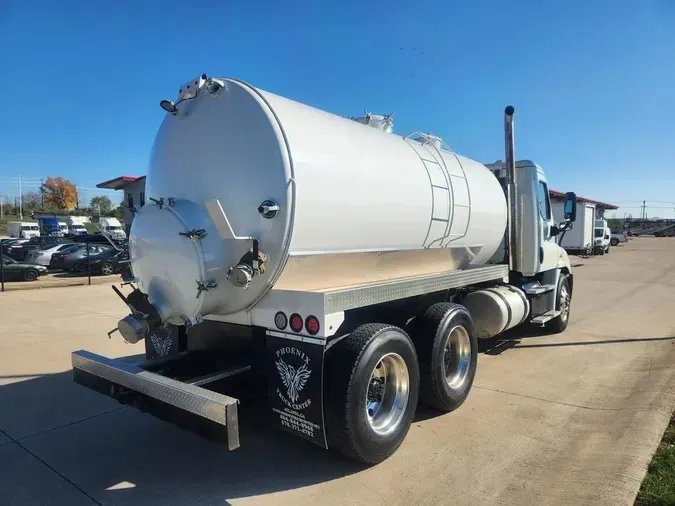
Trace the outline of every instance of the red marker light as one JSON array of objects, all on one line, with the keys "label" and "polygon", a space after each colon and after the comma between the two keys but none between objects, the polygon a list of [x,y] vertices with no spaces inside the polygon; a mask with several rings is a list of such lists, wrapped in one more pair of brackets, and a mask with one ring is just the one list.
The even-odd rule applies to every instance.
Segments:
[{"label": "red marker light", "polygon": [[290,320],[290,328],[295,332],[301,332],[303,327],[303,320],[302,318],[299,314],[295,313],[291,315]]},{"label": "red marker light", "polygon": [[305,321],[305,327],[307,331],[310,335],[315,335],[319,333],[320,327],[319,319],[312,315],[309,315]]}]

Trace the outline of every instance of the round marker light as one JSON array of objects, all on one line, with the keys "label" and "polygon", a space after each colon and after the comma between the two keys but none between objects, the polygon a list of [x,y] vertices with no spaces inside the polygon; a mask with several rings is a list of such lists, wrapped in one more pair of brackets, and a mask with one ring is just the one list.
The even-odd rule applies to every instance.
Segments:
[{"label": "round marker light", "polygon": [[298,332],[302,331],[303,325],[303,320],[302,318],[299,314],[295,313],[291,315],[290,320],[290,327],[294,332]]},{"label": "round marker light", "polygon": [[274,320],[276,327],[280,330],[284,330],[286,327],[288,323],[288,319],[286,315],[282,312],[280,311],[276,313]]},{"label": "round marker light", "polygon": [[305,323],[305,327],[307,331],[310,335],[315,335],[319,333],[320,327],[319,319],[312,315],[311,315],[306,318]]}]

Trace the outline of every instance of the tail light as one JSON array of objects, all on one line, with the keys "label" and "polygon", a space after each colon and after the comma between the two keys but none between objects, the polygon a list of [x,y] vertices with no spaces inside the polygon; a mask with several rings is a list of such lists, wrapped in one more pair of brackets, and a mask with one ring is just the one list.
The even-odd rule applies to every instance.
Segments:
[{"label": "tail light", "polygon": [[306,318],[305,323],[305,327],[307,331],[310,335],[317,335],[320,329],[320,324],[318,318],[312,315],[311,315]]},{"label": "tail light", "polygon": [[303,327],[303,320],[302,318],[299,314],[295,313],[291,315],[290,320],[290,328],[295,332],[301,332]]}]

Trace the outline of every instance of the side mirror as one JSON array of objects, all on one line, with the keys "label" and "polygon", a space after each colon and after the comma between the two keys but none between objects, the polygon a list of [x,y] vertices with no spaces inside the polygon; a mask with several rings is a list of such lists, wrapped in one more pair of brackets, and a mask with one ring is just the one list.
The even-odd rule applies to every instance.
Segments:
[{"label": "side mirror", "polygon": [[558,226],[554,225],[552,225],[550,229],[550,235],[551,237],[555,237],[559,235],[560,231],[560,229]]},{"label": "side mirror", "polygon": [[573,222],[576,221],[577,205],[576,207],[577,199],[575,192],[568,192],[565,194],[564,213],[564,217],[565,221]]}]

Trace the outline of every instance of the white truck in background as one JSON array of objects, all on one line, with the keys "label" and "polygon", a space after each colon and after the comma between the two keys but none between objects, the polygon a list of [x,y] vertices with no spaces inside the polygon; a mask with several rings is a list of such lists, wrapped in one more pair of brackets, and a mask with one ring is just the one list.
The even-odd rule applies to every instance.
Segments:
[{"label": "white truck in background", "polygon": [[40,231],[38,223],[34,222],[16,221],[11,221],[7,223],[7,233],[10,238],[29,239],[40,235]]},{"label": "white truck in background", "polygon": [[121,224],[117,218],[105,217],[101,217],[99,223],[100,229],[103,234],[111,238],[116,241],[122,241],[126,239],[126,234]]},{"label": "white truck in background", "polygon": [[607,221],[604,219],[599,219],[594,221],[594,254],[603,255],[609,253],[611,242],[611,233]]},{"label": "white truck in background", "polygon": [[85,222],[87,221],[86,217],[80,216],[69,216],[67,220],[68,233],[74,236],[83,235],[87,235],[87,230],[85,226]]},{"label": "white truck in background", "polygon": [[[596,209],[595,204],[585,202],[577,201],[576,207],[577,209],[576,220],[566,231],[559,241],[560,246],[570,253],[584,255],[589,255],[593,252]],[[552,205],[554,218],[558,222],[564,221],[564,202],[553,202]]]},{"label": "white truck in background", "polygon": [[506,159],[487,166],[453,152],[440,138],[418,133],[403,137],[393,133],[391,116],[370,116],[364,121],[354,121],[269,93],[237,79],[202,76],[180,85],[177,101],[163,100],[160,105],[167,113],[155,141],[148,174],[149,203],[137,211],[130,232],[131,292],[112,287],[131,312],[115,328],[129,344],[145,341],[146,359],[135,364],[81,350],[71,354],[75,382],[206,436],[226,441],[230,450],[239,447],[238,399],[222,392],[256,377],[264,380],[270,415],[278,427],[361,462],[378,463],[393,454],[408,434],[418,402],[449,412],[458,408],[469,395],[477,369],[478,339],[489,339],[521,324],[544,327],[554,334],[567,329],[574,285],[569,257],[555,240],[577,217],[576,195],[567,193],[562,224],[554,220],[544,171],[533,162],[514,160],[512,106],[505,109]]}]

